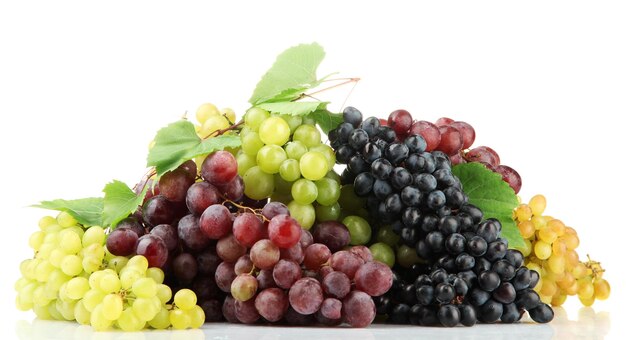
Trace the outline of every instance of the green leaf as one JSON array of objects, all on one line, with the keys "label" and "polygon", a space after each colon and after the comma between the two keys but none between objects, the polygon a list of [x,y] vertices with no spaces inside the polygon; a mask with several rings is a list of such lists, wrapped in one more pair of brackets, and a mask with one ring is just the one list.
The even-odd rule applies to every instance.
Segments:
[{"label": "green leaf", "polygon": [[265,102],[275,100],[279,96],[281,101],[289,101],[298,97],[306,90],[317,84],[317,78],[316,74],[317,68],[323,59],[325,55],[323,48],[317,43],[303,44],[289,48],[280,54],[272,66],[261,79],[257,85],[249,101],[250,104],[255,105]]},{"label": "green leaf", "polygon": [[193,124],[185,120],[180,120],[163,128],[158,131],[154,140],[154,145],[148,154],[147,165],[156,167],[157,176],[160,176],[167,172],[175,169],[186,161],[196,156],[205,154],[228,147],[234,148],[240,146],[241,142],[239,137],[235,136],[223,135],[202,140],[197,135]]},{"label": "green leaf", "polygon": [[32,205],[35,207],[52,210],[62,211],[66,212],[75,218],[80,223],[86,226],[98,226],[102,225],[103,202],[103,198],[96,197],[98,198],[88,198],[69,200],[58,199],[50,201],[43,201],[36,205]]},{"label": "green leaf", "polygon": [[145,186],[140,194],[136,194],[133,190],[124,183],[115,179],[114,181],[106,185],[103,190],[104,194],[103,211],[102,217],[103,225],[108,226],[115,227],[119,221],[127,217],[136,210],[143,201],[149,186]]},{"label": "green leaf", "polygon": [[332,113],[327,110],[323,109],[324,110],[319,110],[312,113],[309,117],[313,118],[323,131],[328,135],[329,131],[335,128],[343,122],[343,116],[340,114]]},{"label": "green leaf", "polygon": [[513,190],[507,183],[503,181],[500,175],[486,168],[483,164],[472,162],[471,163],[459,164],[453,167],[452,171],[460,180],[463,185],[463,188],[469,199],[469,203],[474,204],[482,210],[485,218],[496,218],[502,223],[502,236],[507,239],[511,248],[524,246],[523,239],[515,222],[512,217],[513,211],[518,206],[518,200]]},{"label": "green leaf", "polygon": [[329,102],[273,102],[271,103],[262,103],[256,106],[268,111],[280,114],[284,114],[297,116],[301,116],[306,115],[317,110],[321,110],[325,109]]}]

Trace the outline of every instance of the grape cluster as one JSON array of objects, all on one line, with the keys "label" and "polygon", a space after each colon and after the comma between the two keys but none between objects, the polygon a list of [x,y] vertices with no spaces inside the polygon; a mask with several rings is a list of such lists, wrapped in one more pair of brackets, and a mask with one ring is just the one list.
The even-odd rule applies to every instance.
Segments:
[{"label": "grape cluster", "polygon": [[255,323],[262,319],[268,322],[282,322],[300,325],[314,323],[337,325],[344,321],[354,327],[364,327],[370,324],[376,315],[372,296],[383,295],[392,285],[392,275],[390,267],[374,260],[367,247],[359,246],[343,250],[350,242],[350,234],[346,226],[338,222],[323,222],[316,225],[312,233],[301,228],[299,222],[292,217],[287,206],[279,202],[269,202],[261,209],[255,210],[241,206],[240,212],[232,213],[215,205],[209,207],[211,219],[200,219],[202,231],[212,235],[221,235],[216,247],[221,261],[215,271],[215,281],[220,290],[227,294],[222,306],[222,313],[228,322]]},{"label": "grape cluster", "polygon": [[603,270],[599,262],[589,260],[585,262],[581,261],[576,250],[580,242],[575,229],[565,225],[562,221],[549,216],[543,215],[546,207],[546,198],[542,195],[536,195],[526,204],[521,204],[514,210],[514,216],[521,234],[525,242],[525,246],[519,249],[525,255],[526,265],[539,273],[541,278],[535,289],[539,294],[541,300],[554,306],[562,305],[569,295],[578,295],[579,300],[586,306],[592,305],[595,300],[603,300],[608,298],[610,294],[610,285],[603,277]]},{"label": "grape cluster", "polygon": [[332,175],[332,168],[335,163],[335,154],[331,148],[321,142],[321,134],[313,122],[300,116],[288,115],[271,115],[266,111],[259,108],[251,108],[244,117],[245,124],[240,133],[242,144],[241,149],[237,156],[239,167],[239,173],[243,178],[246,196],[256,200],[261,200],[270,197],[275,200],[287,203],[292,215],[307,230],[314,224],[317,215],[333,219],[337,218],[340,210],[337,203],[340,193],[339,179]]}]

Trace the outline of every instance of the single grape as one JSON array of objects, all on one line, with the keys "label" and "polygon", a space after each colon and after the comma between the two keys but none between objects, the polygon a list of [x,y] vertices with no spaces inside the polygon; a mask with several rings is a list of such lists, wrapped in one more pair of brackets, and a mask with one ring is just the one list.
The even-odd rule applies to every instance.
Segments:
[{"label": "single grape", "polygon": [[233,220],[228,208],[222,205],[216,204],[210,206],[204,211],[199,220],[199,223],[202,230],[210,239],[219,239],[227,235],[232,229]]},{"label": "single grape", "polygon": [[218,189],[222,192],[222,196],[227,199],[233,201],[240,201],[244,194],[244,184],[243,179],[240,175],[236,175],[232,180],[228,182],[222,183],[216,185]]},{"label": "single grape", "polygon": [[440,142],[436,149],[442,151],[448,155],[452,155],[458,153],[462,149],[463,145],[463,139],[461,133],[457,129],[450,125],[439,127],[440,135]]},{"label": "single grape", "polygon": [[156,226],[150,230],[150,234],[154,235],[161,238],[167,246],[169,252],[173,252],[177,248],[179,239],[178,240],[177,230],[172,225],[166,224],[161,224]]},{"label": "single grape", "polygon": [[162,195],[158,195],[151,198],[144,203],[142,209],[142,216],[145,222],[149,225],[167,224],[172,222],[174,218],[174,208],[173,203],[168,200]]},{"label": "single grape", "polygon": [[302,155],[300,159],[300,171],[303,177],[313,181],[318,180],[324,177],[328,171],[330,167],[327,161],[325,156],[321,153],[316,151],[309,151]]},{"label": "single grape", "polygon": [[263,143],[281,146],[286,143],[289,139],[290,134],[290,130],[289,126],[285,120],[280,117],[276,116],[272,116],[262,121],[259,127],[259,136]]},{"label": "single grape", "polygon": [[521,177],[517,171],[512,168],[505,165],[499,165],[495,167],[495,171],[501,175],[503,180],[509,184],[509,185],[514,191],[517,194],[521,188],[522,182]]},{"label": "single grape", "polygon": [[338,299],[342,299],[350,292],[351,288],[351,281],[345,273],[337,271],[333,271],[324,276],[322,283],[323,292],[329,296],[334,297]]},{"label": "single grape", "polygon": [[307,269],[312,270],[317,270],[323,265],[328,262],[331,256],[331,251],[326,245],[318,243],[314,243],[305,248],[304,253],[304,264]]},{"label": "single grape", "polygon": [[376,313],[375,304],[371,297],[362,291],[354,290],[343,299],[343,309],[342,313],[345,321],[353,327],[366,327],[373,322]]},{"label": "single grape", "polygon": [[156,236],[149,234],[143,236],[138,239],[136,249],[136,253],[145,257],[148,261],[150,267],[158,267],[160,268],[164,266],[167,260],[168,256],[168,250],[166,245],[162,239]]},{"label": "single grape", "polygon": [[339,222],[335,221],[329,221],[316,224],[312,234],[315,242],[325,244],[331,252],[335,252],[341,250],[350,243],[350,234],[346,226]]},{"label": "single grape", "polygon": [[255,200],[259,200],[264,199],[270,196],[274,191],[275,185],[274,180],[274,176],[268,173],[265,173],[259,166],[255,166],[246,171],[243,177],[244,183],[244,194],[248,197]]},{"label": "single grape", "polygon": [[441,140],[441,135],[439,129],[436,125],[429,122],[421,120],[422,121],[417,121],[410,127],[409,134],[412,135],[419,134],[425,139],[427,146],[425,151],[429,152],[435,150],[439,144]]},{"label": "single grape", "polygon": [[246,247],[238,243],[238,242],[233,234],[230,234],[220,239],[219,239],[216,245],[216,252],[219,257],[223,260],[227,262],[235,262],[237,259],[246,254]]},{"label": "single grape", "polygon": [[120,256],[126,256],[130,255],[134,253],[136,249],[138,239],[138,235],[132,230],[127,228],[119,228],[112,231],[107,238],[106,244],[107,248],[112,254]]},{"label": "single grape", "polygon": [[289,291],[289,301],[291,305],[298,313],[306,315],[315,313],[320,307],[323,301],[323,292],[320,283],[313,278],[306,277],[300,279],[294,283]]},{"label": "single grape", "polygon": [[195,181],[195,176],[192,178],[187,171],[179,167],[176,169],[163,174],[159,181],[159,186],[160,194],[167,198],[169,201],[178,202],[185,200],[189,188]]},{"label": "single grape", "polygon": [[203,178],[210,183],[217,184],[228,182],[232,180],[237,174],[237,163],[235,157],[227,151],[216,151],[216,152],[209,154],[202,164],[201,170],[202,178]]},{"label": "single grape", "polygon": [[257,279],[253,276],[249,274],[239,274],[232,282],[230,291],[233,297],[238,301],[247,301],[254,297],[258,288],[258,283]]},{"label": "single grape", "polygon": [[205,234],[200,226],[199,222],[199,218],[191,214],[183,217],[178,223],[177,232],[178,230],[178,237],[182,242],[185,246],[192,250],[197,251],[205,249],[209,244],[211,240]]},{"label": "single grape", "polygon": [[[251,247],[265,235],[266,229],[261,219],[254,214],[249,212],[245,212],[236,216],[233,222],[233,226],[232,228],[233,234],[239,244],[246,247]],[[270,202],[266,207],[271,204],[275,202]]]},{"label": "single grape", "polygon": [[285,289],[289,289],[294,283],[302,277],[302,272],[298,263],[294,262],[295,261],[281,259],[273,268],[273,277],[274,281],[278,287]]},{"label": "single grape", "polygon": [[268,239],[263,239],[258,241],[254,244],[250,250],[250,257],[255,266],[260,269],[272,269],[277,262],[279,261],[280,257],[280,253],[279,248]]},{"label": "single grape", "polygon": [[363,291],[371,296],[379,296],[387,292],[391,288],[392,282],[392,271],[388,266],[380,262],[375,261],[366,263],[360,266],[356,272],[354,278],[356,289]]},{"label": "single grape", "polygon": [[391,113],[388,118],[388,124],[395,132],[399,136],[405,136],[408,132],[411,127],[413,120],[409,112],[405,110],[396,110]]},{"label": "single grape", "polygon": [[256,296],[254,305],[261,316],[270,322],[276,322],[282,319],[289,307],[289,301],[285,292],[278,288],[269,288],[262,291]]},{"label": "single grape", "polygon": [[283,214],[290,215],[289,211],[287,207],[284,203],[280,202],[273,201],[268,203],[263,207],[262,211],[262,215],[271,220],[274,216],[281,214]]},{"label": "single grape", "polygon": [[172,262],[172,267],[174,275],[179,281],[184,282],[191,282],[195,278],[198,273],[198,265],[196,260],[192,254],[186,253],[181,253],[174,258]]},{"label": "single grape", "polygon": [[[350,279],[354,278],[355,274],[359,268],[363,264],[363,260],[358,257],[354,254],[348,251],[343,250],[333,254],[330,259],[330,264],[334,270],[344,272]],[[305,264],[306,262],[306,256],[305,258]]]},{"label": "single grape", "polygon": [[229,293],[231,288],[231,284],[237,275],[234,270],[234,264],[226,262],[221,262],[218,266],[215,272],[215,281],[218,287],[224,292]]},{"label": "single grape", "polygon": [[469,162],[479,162],[488,164],[494,167],[500,165],[500,160],[499,156],[492,148],[485,146],[480,146],[475,148],[474,148],[465,154],[464,158]]},{"label": "single grape", "polygon": [[251,324],[256,322],[260,317],[259,313],[255,307],[255,299],[250,299],[244,302],[236,300],[235,303],[235,315],[237,319],[241,322],[245,324]]},{"label": "single grape", "polygon": [[268,229],[269,239],[276,245],[281,248],[290,248],[299,242],[302,229],[296,220],[288,215],[282,214],[273,217],[268,224]]}]

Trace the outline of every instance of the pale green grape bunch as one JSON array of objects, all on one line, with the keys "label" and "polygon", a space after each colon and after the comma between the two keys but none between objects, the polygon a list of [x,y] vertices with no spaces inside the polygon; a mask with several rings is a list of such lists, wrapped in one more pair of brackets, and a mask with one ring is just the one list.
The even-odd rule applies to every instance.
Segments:
[{"label": "pale green grape bunch", "polygon": [[29,245],[34,251],[34,257],[23,261],[20,266],[22,277],[15,283],[17,308],[24,311],[32,309],[39,318],[72,321],[91,326],[98,331],[116,328],[126,331],[137,331],[149,327],[160,329],[172,327],[176,329],[199,328],[204,322],[204,312],[197,304],[196,295],[191,291],[180,290],[174,297],[174,304],[170,305],[173,291],[163,283],[165,275],[160,268],[148,268],[148,260],[139,254],[130,258],[110,254],[105,247],[106,235],[104,229],[98,226],[84,228],[69,214],[62,212],[56,217],[43,217],[39,223],[40,229],[30,236]]},{"label": "pale green grape bunch", "polygon": [[91,273],[100,269],[107,264],[105,258],[107,254],[104,246],[106,237],[104,229],[96,225],[85,229],[69,214],[61,211],[56,218],[48,216],[41,219],[39,223],[39,230],[30,235],[29,244],[34,252],[33,258],[25,260],[19,265],[22,276],[15,284],[17,308],[21,310],[33,310],[39,318],[46,319],[71,320],[75,319],[74,311],[76,306],[76,299],[67,289],[85,281]]},{"label": "pale green grape bunch", "polygon": [[313,121],[305,117],[290,115],[276,115],[259,108],[250,108],[244,118],[245,124],[240,133],[242,143],[241,150],[237,153],[238,170],[244,181],[246,196],[256,200],[269,198],[287,203],[291,214],[305,229],[309,229],[316,220],[338,219],[340,210],[338,202],[340,194],[340,185],[339,176],[332,171],[335,161],[335,154],[331,147],[322,143],[322,135]]}]

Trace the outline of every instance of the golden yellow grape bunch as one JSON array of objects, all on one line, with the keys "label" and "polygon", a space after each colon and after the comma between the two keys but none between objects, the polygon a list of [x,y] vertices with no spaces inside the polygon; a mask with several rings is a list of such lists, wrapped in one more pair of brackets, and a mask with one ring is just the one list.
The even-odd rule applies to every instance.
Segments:
[{"label": "golden yellow grape bunch", "polygon": [[560,220],[543,214],[546,207],[546,198],[542,195],[534,195],[527,204],[522,203],[514,211],[513,215],[525,243],[524,247],[518,249],[524,254],[526,267],[538,272],[541,279],[534,289],[540,296],[542,301],[558,307],[563,304],[569,295],[577,295],[584,306],[591,306],[596,299],[601,300],[607,299],[610,294],[610,285],[603,277],[604,270],[599,263],[590,259],[587,254],[587,262],[581,261],[576,250],[579,245],[579,240],[576,230],[566,225]]}]

